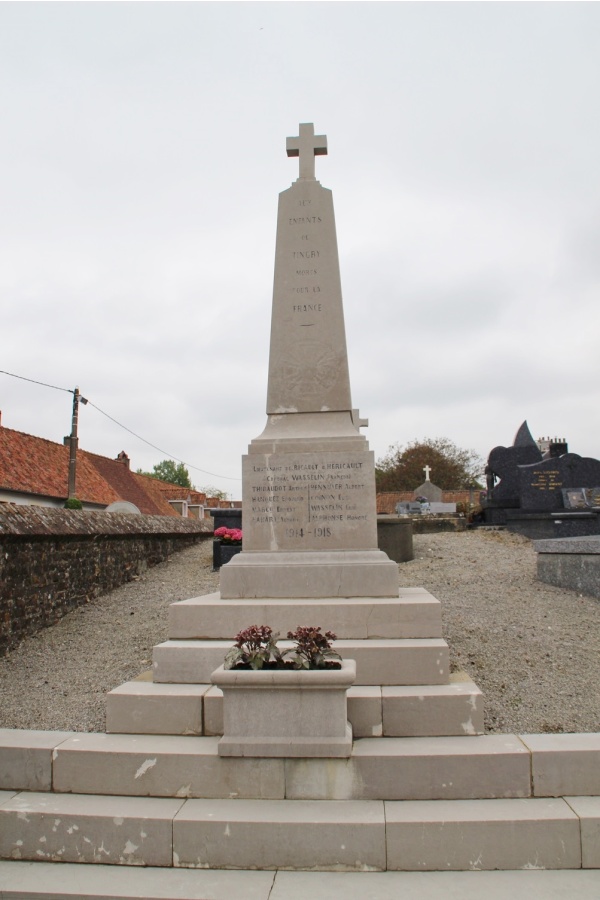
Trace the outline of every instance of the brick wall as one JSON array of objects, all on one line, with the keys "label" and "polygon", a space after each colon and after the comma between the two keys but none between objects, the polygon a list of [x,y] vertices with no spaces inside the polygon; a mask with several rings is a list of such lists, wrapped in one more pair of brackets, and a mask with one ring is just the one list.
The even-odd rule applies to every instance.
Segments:
[{"label": "brick wall", "polygon": [[156,516],[129,515],[90,511],[79,511],[0,503],[0,653],[13,646],[22,638],[54,623],[69,611],[130,580],[176,551],[183,549],[212,534],[212,521]]}]

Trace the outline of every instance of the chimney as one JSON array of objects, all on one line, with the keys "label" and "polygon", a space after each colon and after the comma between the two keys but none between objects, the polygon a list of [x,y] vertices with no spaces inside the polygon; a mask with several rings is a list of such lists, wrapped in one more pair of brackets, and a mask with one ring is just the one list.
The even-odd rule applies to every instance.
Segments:
[{"label": "chimney", "polygon": [[116,459],[121,462],[125,465],[127,469],[130,469],[130,459],[126,453],[124,452],[126,451],[121,451],[118,455]]}]

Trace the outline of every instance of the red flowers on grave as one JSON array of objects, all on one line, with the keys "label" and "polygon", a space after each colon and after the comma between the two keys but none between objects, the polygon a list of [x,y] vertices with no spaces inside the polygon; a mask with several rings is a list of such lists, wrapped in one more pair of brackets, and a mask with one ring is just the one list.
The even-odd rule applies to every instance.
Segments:
[{"label": "red flowers on grave", "polygon": [[222,544],[228,544],[237,545],[242,543],[243,534],[242,529],[230,528],[223,526],[218,528],[214,532],[214,537],[219,538]]}]

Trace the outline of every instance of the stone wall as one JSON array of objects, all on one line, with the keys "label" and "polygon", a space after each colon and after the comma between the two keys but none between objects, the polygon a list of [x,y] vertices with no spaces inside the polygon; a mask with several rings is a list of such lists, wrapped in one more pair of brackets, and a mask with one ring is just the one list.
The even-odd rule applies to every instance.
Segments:
[{"label": "stone wall", "polygon": [[91,511],[79,511],[0,503],[0,653],[17,644],[22,638],[54,623],[69,611],[130,580],[174,553],[212,535],[212,521],[158,516],[130,515]]}]

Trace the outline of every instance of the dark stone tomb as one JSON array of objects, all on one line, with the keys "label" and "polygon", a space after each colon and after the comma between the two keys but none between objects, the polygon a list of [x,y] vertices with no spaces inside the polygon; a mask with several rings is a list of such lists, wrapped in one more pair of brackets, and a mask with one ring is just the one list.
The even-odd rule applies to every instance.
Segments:
[{"label": "dark stone tomb", "polygon": [[[223,526],[231,529],[235,528],[242,529],[242,510],[238,508],[230,509],[225,509],[218,508],[209,510],[210,515],[214,521],[214,530]],[[213,539],[213,571],[218,571],[224,565],[229,562],[231,558],[242,550],[242,544],[232,545],[222,544],[219,539]]]},{"label": "dark stone tomb", "polygon": [[[489,455],[486,469],[487,493],[483,503],[485,524],[501,525],[533,538],[576,537],[600,533],[600,510],[594,507],[588,498],[598,501],[598,489],[592,486],[600,484],[600,461],[592,458],[584,458],[568,452],[556,456],[556,450],[542,454],[525,421],[519,429],[512,447],[495,447]],[[563,442],[559,448],[568,451],[567,443]]]}]

